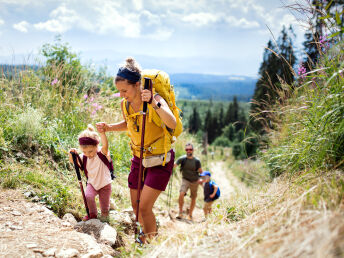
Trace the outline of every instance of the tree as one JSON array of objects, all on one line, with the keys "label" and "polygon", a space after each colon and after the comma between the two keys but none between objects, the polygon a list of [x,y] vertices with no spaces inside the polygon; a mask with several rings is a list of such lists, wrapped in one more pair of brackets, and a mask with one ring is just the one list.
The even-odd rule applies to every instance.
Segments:
[{"label": "tree", "polygon": [[193,110],[193,112],[190,117],[189,120],[189,132],[192,133],[196,133],[201,129],[202,125],[201,119],[199,113],[198,114],[197,109],[194,105]]},{"label": "tree", "polygon": [[306,56],[303,62],[307,64],[306,67],[307,71],[312,70],[316,65],[319,58],[322,47],[322,41],[324,40],[326,33],[325,34],[326,28],[333,27],[339,27],[339,29],[333,33],[338,35],[340,40],[344,39],[343,38],[344,28],[344,14],[343,10],[344,2],[343,0],[335,0],[329,1],[313,0],[312,3],[312,19],[311,17],[312,26],[309,31],[305,33],[305,40],[303,43],[304,49]]},{"label": "tree", "polygon": [[294,80],[293,67],[296,61],[293,44],[293,42],[295,35],[291,26],[288,30],[283,26],[280,37],[278,39],[276,44],[269,40],[263,56],[263,61],[259,70],[259,78],[257,82],[251,106],[251,114],[255,117],[251,121],[251,126],[253,130],[259,134],[265,134],[265,127],[271,127],[268,114],[264,112],[279,100],[279,93],[282,89],[281,84],[285,82],[291,86]]},{"label": "tree", "polygon": [[207,133],[208,137],[208,141],[210,145],[214,140],[216,137],[216,128],[214,126],[214,121],[213,116],[210,109],[207,110],[209,111],[207,111],[204,123],[204,131]]},{"label": "tree", "polygon": [[226,126],[223,129],[223,133],[222,135],[226,137],[229,141],[233,142],[235,139],[235,129],[233,125],[234,124],[230,124]]}]

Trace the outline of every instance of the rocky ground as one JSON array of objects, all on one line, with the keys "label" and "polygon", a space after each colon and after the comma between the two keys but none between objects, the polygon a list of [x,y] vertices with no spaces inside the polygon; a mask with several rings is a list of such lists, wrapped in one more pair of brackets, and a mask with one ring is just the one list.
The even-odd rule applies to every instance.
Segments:
[{"label": "rocky ground", "polygon": [[[105,231],[102,233],[89,232],[91,235],[78,232],[74,227],[77,223],[72,216],[65,216],[63,220],[59,219],[54,213],[45,207],[37,203],[29,202],[21,192],[13,190],[0,190],[0,257],[86,257],[98,257],[115,256],[117,253],[110,246],[114,244],[113,235],[117,232],[109,231]],[[79,231],[83,228],[87,231],[87,225],[83,225],[79,223]],[[100,227],[104,228],[108,224],[101,223],[97,220],[92,220],[99,222]],[[106,240],[106,236],[110,236],[110,240]]]}]

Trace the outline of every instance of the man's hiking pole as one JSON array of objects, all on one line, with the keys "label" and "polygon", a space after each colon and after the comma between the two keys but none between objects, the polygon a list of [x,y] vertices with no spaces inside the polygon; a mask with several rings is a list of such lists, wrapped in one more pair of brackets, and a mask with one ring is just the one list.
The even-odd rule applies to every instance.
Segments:
[{"label": "man's hiking pole", "polygon": [[83,186],[81,179],[81,175],[79,170],[80,166],[78,165],[77,161],[79,161],[79,163],[82,167],[82,162],[78,154],[74,153],[75,152],[70,152],[72,156],[75,169],[79,183],[79,184],[83,199],[86,211],[88,217],[90,217],[89,211],[87,203],[86,198],[84,191]]},{"label": "man's hiking pole", "polygon": [[[140,156],[140,161],[138,182],[137,197],[136,216],[136,221],[135,234],[136,236],[138,232],[139,210],[140,199],[142,175],[143,167],[142,163],[144,147],[144,142],[145,128],[146,118],[147,106],[148,102],[144,102],[143,105],[143,109],[142,113],[143,117],[142,120],[141,137]],[[152,90],[151,89],[152,83],[151,79],[147,78],[144,78],[144,89]],[[152,97],[153,99],[153,94]]]}]

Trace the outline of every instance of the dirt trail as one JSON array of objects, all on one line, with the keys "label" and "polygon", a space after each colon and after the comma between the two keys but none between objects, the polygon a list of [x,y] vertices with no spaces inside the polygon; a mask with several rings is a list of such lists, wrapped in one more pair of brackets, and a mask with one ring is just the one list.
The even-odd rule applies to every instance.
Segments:
[{"label": "dirt trail", "polygon": [[212,162],[210,165],[211,169],[212,179],[219,185],[221,193],[221,199],[229,199],[231,195],[239,193],[243,193],[246,192],[246,186],[235,177],[230,170],[226,167],[225,163],[221,161],[216,161],[218,162]]},{"label": "dirt trail", "polygon": [[[178,207],[177,200],[175,200],[175,203],[172,203],[173,208],[170,213],[172,220],[168,217],[158,216],[158,218],[162,226],[162,228],[158,231],[164,234],[172,231],[176,232],[180,232],[180,234],[188,234],[189,226],[193,227],[198,224],[206,223],[203,213],[203,202],[198,202],[194,210],[193,215],[193,220],[191,221],[185,218],[186,219],[179,220],[175,219],[177,215],[178,211]],[[231,172],[227,167],[226,169],[225,163],[221,161],[217,161],[210,164],[212,179],[219,185],[221,193],[221,200],[229,199],[232,195],[245,192],[246,188]],[[184,209],[185,211],[189,207],[190,203],[189,193],[185,198]],[[203,200],[203,191],[202,187],[199,187],[197,200]]]},{"label": "dirt trail", "polygon": [[45,207],[39,204],[30,202],[23,196],[20,191],[14,190],[5,190],[1,189],[0,194],[0,257],[44,257],[42,256],[70,257],[74,254],[80,256],[91,253],[100,255],[111,254],[113,250],[109,249],[103,245],[98,244],[93,237],[79,232],[75,231],[70,223],[60,219],[51,211]]}]

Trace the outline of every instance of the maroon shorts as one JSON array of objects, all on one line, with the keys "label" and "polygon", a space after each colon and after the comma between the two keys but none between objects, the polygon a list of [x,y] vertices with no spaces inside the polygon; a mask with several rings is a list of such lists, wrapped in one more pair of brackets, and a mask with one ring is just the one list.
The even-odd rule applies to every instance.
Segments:
[{"label": "maroon shorts", "polygon": [[[152,188],[158,190],[163,191],[165,190],[173,170],[174,162],[175,155],[173,150],[171,150],[171,160],[164,166],[157,166],[144,169],[144,177],[142,185],[146,185]],[[128,184],[129,188],[133,189],[137,189],[138,187],[139,164],[140,160],[138,157],[134,156],[131,161],[131,169],[130,173],[128,177]]]}]

